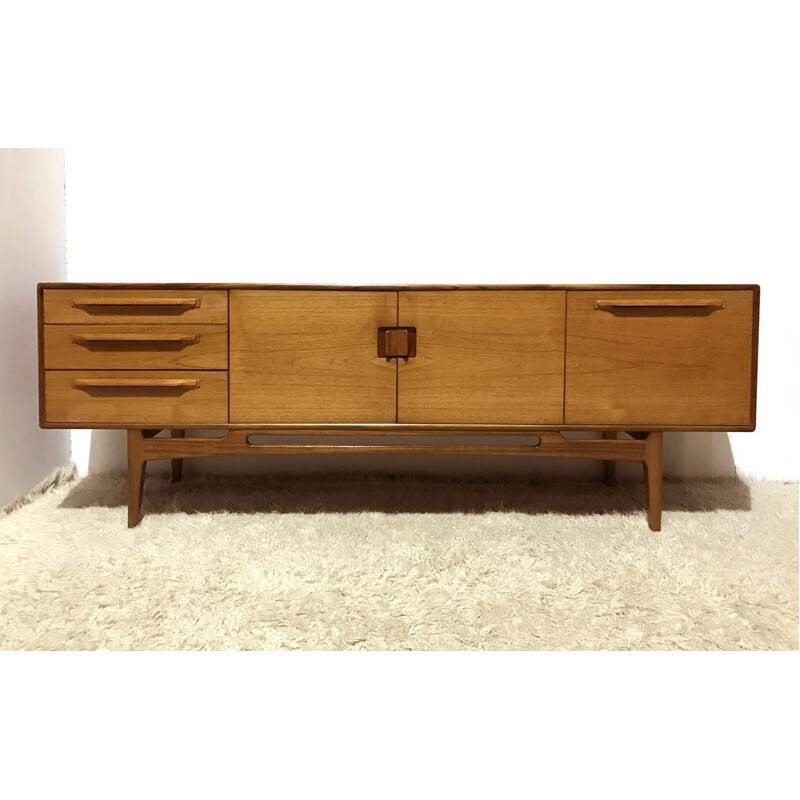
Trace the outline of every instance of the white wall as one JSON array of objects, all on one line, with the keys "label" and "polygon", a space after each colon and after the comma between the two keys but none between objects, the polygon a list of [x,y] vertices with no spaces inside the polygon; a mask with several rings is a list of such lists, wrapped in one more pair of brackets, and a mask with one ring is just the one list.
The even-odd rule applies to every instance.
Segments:
[{"label": "white wall", "polygon": [[[798,121],[795,78],[800,66],[786,4],[714,4],[699,2],[662,4],[403,4],[394,9],[362,3],[273,8],[258,26],[236,24],[235,46],[223,44],[231,25],[199,15],[183,42],[179,69],[165,40],[151,41],[147,60],[136,59],[124,86],[138,79],[134,96],[107,92],[100,128],[67,148],[69,278],[78,281],[233,281],[358,283],[492,282],[533,283],[758,282],[762,287],[758,428],[754,434],[674,434],[666,441],[666,470],[678,474],[742,474],[797,480],[796,434],[785,427],[797,408],[797,376],[787,365],[786,345],[795,339],[796,301],[790,286],[798,267]],[[93,469],[123,464],[120,434],[101,433],[94,436]],[[78,464],[88,468],[87,436],[79,433],[75,441]],[[580,471],[587,465],[548,462],[548,469]],[[205,35],[222,48],[208,50]]]},{"label": "white wall", "polygon": [[69,431],[41,430],[38,425],[38,369],[36,311],[36,282],[65,280],[65,243],[64,152],[59,149],[0,149],[0,454],[0,507],[20,493],[28,491],[57,467],[67,465],[70,460]]}]

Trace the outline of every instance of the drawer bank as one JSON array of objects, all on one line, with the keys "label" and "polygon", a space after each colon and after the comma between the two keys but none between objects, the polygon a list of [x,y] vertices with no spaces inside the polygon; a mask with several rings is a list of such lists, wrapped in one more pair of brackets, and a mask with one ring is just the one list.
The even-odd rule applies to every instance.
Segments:
[{"label": "drawer bank", "polygon": [[[146,461],[171,458],[174,480],[180,479],[183,458],[235,454],[366,453],[437,453],[589,458],[603,461],[606,481],[613,482],[615,460],[643,463],[649,528],[660,530],[663,431],[752,431],[755,427],[759,287],[754,285],[474,286],[309,286],[233,284],[103,284],[45,283],[38,286],[40,425],[45,428],[124,428],[128,438],[128,525],[135,526],[140,519]],[[315,444],[261,444],[256,434],[314,434]],[[528,444],[483,444],[478,435],[493,436],[530,434]],[[384,444],[338,445],[337,435],[380,435]],[[186,437],[188,429],[225,429],[221,438]],[[564,431],[597,431],[602,438],[572,440]],[[473,436],[474,444],[447,444],[451,436]],[[442,437],[439,444],[417,443],[422,435]]]}]

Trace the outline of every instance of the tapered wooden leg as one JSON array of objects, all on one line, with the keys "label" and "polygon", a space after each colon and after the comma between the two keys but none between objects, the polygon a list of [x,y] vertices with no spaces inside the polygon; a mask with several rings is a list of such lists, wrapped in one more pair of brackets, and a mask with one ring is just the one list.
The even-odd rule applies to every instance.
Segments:
[{"label": "tapered wooden leg", "polygon": [[[173,483],[181,481],[182,473],[183,459],[171,459],[172,471],[172,481]],[[185,430],[171,430],[171,438],[185,438]]]},{"label": "tapered wooden leg", "polygon": [[144,433],[140,430],[128,430],[127,437],[128,473],[127,479],[128,489],[128,528],[137,527],[141,519],[141,512],[146,464],[144,456]]},{"label": "tapered wooden leg", "polygon": [[[603,477],[604,481],[607,485],[612,486],[616,484],[615,468],[616,462],[613,460],[603,460]],[[602,431],[602,438],[605,440],[615,440],[617,437],[617,431]]]},{"label": "tapered wooden leg", "polygon": [[661,531],[662,491],[662,468],[663,432],[650,432],[647,436],[645,443],[645,459],[643,463],[646,488],[648,519],[650,529],[654,531]]}]

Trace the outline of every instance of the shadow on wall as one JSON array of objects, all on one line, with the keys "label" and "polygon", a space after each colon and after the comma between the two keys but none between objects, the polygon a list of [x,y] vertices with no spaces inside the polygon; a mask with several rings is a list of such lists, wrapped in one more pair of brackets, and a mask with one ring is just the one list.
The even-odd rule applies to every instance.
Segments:
[{"label": "shadow on wall", "polygon": [[[433,475],[469,478],[492,476],[521,479],[552,478],[593,478],[602,473],[601,462],[579,459],[472,456],[404,456],[351,455],[276,456],[255,455],[244,457],[211,457],[185,460],[184,475],[219,474],[259,474],[356,473]],[[737,476],[736,468],[728,434],[723,432],[669,432],[664,437],[664,476],[672,478],[731,478]],[[100,430],[92,432],[88,470],[90,474],[126,469],[126,432],[121,430]],[[616,470],[618,478],[640,480],[642,476],[641,464],[618,462]],[[148,473],[162,469],[167,462],[161,461],[148,464]],[[503,442],[525,444],[526,440],[520,437],[506,437]],[[595,434],[570,433],[571,438],[598,438]],[[192,431],[189,435],[209,435],[210,431]],[[450,438],[452,444],[470,441]]]}]

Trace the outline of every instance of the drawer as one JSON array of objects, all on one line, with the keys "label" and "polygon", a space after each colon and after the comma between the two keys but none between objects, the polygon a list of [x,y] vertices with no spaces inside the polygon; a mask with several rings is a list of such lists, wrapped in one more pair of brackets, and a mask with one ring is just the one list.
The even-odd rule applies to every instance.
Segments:
[{"label": "drawer", "polygon": [[753,335],[757,298],[753,290],[709,291],[568,291],[567,309],[565,388],[565,423],[610,426],[637,425],[659,427],[745,427],[754,425],[754,358]]},{"label": "drawer", "polygon": [[190,425],[218,424],[227,422],[227,371],[125,371],[45,370],[45,422],[52,424],[72,423],[87,426],[103,426],[150,425],[154,427],[186,427]]},{"label": "drawer", "polygon": [[227,325],[154,324],[150,325],[44,325],[44,364],[46,369],[227,369]]},{"label": "drawer", "polygon": [[44,289],[43,294],[43,322],[53,324],[88,323],[162,323],[171,322],[212,323],[228,323],[228,293],[224,290],[85,289],[70,288],[66,289]]}]

